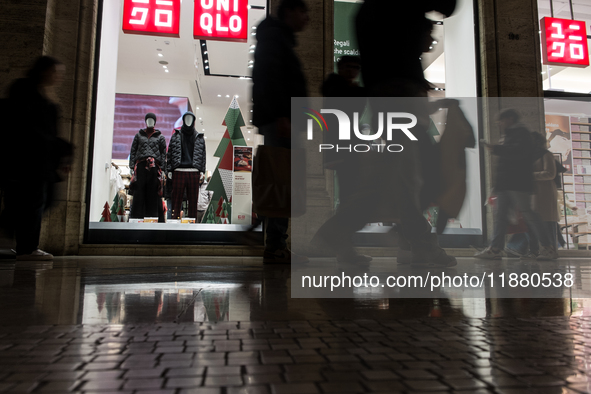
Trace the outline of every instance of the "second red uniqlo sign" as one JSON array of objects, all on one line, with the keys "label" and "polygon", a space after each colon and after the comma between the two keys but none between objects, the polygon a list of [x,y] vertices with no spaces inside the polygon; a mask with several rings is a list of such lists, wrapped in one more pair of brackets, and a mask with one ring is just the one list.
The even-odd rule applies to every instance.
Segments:
[{"label": "second red uniqlo sign", "polygon": [[246,42],[248,30],[248,0],[195,0],[194,5],[194,38],[201,39]]},{"label": "second red uniqlo sign", "polygon": [[586,26],[584,21],[580,21],[547,17],[545,17],[540,20],[542,40],[543,64],[576,67],[585,67],[589,66],[589,56],[587,40]]},{"label": "second red uniqlo sign", "polygon": [[180,6],[181,0],[124,0],[123,21],[123,32],[130,34],[137,34],[154,35],[174,37],[179,37],[180,15]]}]

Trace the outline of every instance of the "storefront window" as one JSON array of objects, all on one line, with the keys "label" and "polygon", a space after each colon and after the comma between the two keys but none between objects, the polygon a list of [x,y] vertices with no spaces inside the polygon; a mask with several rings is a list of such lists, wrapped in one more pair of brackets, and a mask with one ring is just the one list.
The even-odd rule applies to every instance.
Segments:
[{"label": "storefront window", "polygon": [[[430,51],[423,54],[421,58],[425,77],[433,86],[430,96],[437,98],[451,97],[460,99],[477,97],[476,51],[474,13],[474,4],[470,1],[459,2],[453,16],[444,19],[442,14],[432,12],[426,15],[433,23],[432,35],[433,39]],[[480,154],[479,149],[466,149],[467,170],[467,193],[463,208],[458,218],[450,219],[446,232],[447,235],[472,235],[479,238],[482,233],[482,207]],[[334,1],[334,63],[336,72],[339,59],[343,56],[363,56],[357,43],[355,29],[355,17],[363,2],[352,0]],[[472,108],[474,100],[464,100],[467,109],[466,113],[476,135],[479,135],[478,109]],[[439,114],[432,117],[432,131],[434,137],[437,141],[445,130],[445,115]],[[423,214],[434,224],[437,219],[437,207],[433,207]],[[372,227],[388,225],[390,223],[373,223],[366,228],[365,233],[375,231],[381,233],[381,230]],[[334,195],[338,206],[339,191],[338,179],[335,179]],[[466,244],[452,242],[446,245],[456,246],[474,244],[479,241],[472,239]],[[388,37],[382,37],[385,51],[390,49],[391,44]],[[372,123],[364,119],[371,116],[371,107],[366,109],[362,123]],[[361,77],[358,83],[362,83]]]},{"label": "storefront window", "polygon": [[[256,27],[267,15],[266,0],[220,2],[218,7],[204,9],[200,1],[178,0],[156,1],[111,0],[102,2],[102,18],[96,111],[89,214],[89,242],[151,242],[145,231],[221,231],[236,231],[249,227],[253,222],[250,182],[253,151],[261,142],[252,122],[251,97],[251,79]],[[167,235],[160,238],[164,242],[189,242],[197,237]],[[182,162],[180,149],[184,149],[194,158]],[[153,132],[147,119],[156,117]],[[108,233],[118,235],[112,240]],[[206,186],[199,186],[204,179]]]}]

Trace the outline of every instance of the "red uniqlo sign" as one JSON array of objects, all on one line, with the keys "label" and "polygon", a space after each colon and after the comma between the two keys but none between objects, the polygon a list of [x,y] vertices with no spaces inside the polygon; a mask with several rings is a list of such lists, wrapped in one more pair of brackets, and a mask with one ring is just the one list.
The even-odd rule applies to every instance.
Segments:
[{"label": "red uniqlo sign", "polygon": [[160,36],[179,37],[180,13],[181,0],[124,0],[123,21],[123,29],[124,33],[135,34],[156,35]]},{"label": "red uniqlo sign", "polygon": [[198,39],[246,42],[248,31],[248,0],[195,0],[194,5],[194,38]]},{"label": "red uniqlo sign", "polygon": [[573,20],[545,17],[540,20],[542,35],[543,64],[576,67],[585,67],[589,66],[589,57],[586,28],[585,22]]}]

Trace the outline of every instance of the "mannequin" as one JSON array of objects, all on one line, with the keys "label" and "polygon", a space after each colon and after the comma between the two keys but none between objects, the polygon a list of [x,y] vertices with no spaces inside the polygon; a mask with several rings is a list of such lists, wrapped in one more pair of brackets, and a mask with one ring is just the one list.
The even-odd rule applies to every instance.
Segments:
[{"label": "mannequin", "polygon": [[158,217],[159,222],[164,222],[164,214],[162,202],[162,193],[163,173],[165,173],[166,155],[166,140],[159,130],[155,129],[156,119],[156,115],[152,113],[148,113],[145,117],[146,128],[139,131],[136,135],[133,141],[130,153],[130,168],[132,172],[132,180],[130,186],[130,192],[133,196],[130,215],[131,218]]},{"label": "mannequin", "polygon": [[206,151],[204,137],[204,133],[198,133],[195,129],[195,116],[192,112],[187,112],[182,116],[183,124],[180,130],[175,130],[170,141],[167,154],[167,171],[168,180],[173,182],[172,191],[172,219],[179,219],[182,207],[183,196],[186,190],[188,204],[188,217],[193,218],[197,218],[197,207],[199,195],[199,178],[201,173],[205,172],[206,160]]}]

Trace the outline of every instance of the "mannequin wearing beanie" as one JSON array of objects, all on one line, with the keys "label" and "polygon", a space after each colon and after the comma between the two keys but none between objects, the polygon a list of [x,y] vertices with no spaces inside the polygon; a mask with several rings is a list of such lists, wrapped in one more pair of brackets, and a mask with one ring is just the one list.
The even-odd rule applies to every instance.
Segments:
[{"label": "mannequin wearing beanie", "polygon": [[162,199],[162,185],[166,162],[166,140],[159,130],[155,129],[157,119],[156,115],[152,113],[148,113],[145,117],[145,122],[146,128],[139,131],[136,135],[133,141],[130,153],[130,160],[129,165],[133,175],[130,187],[130,193],[133,197],[131,208],[130,217],[141,219],[147,217],[158,217],[159,222],[164,222]]},{"label": "mannequin wearing beanie", "polygon": [[197,218],[197,207],[199,196],[199,175],[205,171],[206,159],[206,151],[204,137],[204,133],[198,133],[195,128],[195,115],[190,112],[186,112],[183,116],[183,124],[180,130],[175,130],[171,138],[167,154],[167,173],[169,180],[173,180],[172,195],[172,218],[177,220],[180,216],[184,193],[186,192],[188,203],[188,217],[193,218]]}]

